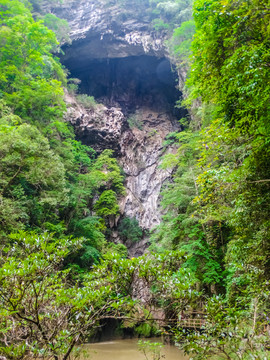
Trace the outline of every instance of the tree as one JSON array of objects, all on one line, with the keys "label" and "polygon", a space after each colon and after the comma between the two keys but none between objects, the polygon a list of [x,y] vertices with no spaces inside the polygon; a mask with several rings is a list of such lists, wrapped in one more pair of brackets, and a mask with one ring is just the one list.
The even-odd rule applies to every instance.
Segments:
[{"label": "tree", "polygon": [[65,74],[58,60],[50,53],[57,44],[55,34],[45,26],[43,25],[42,21],[34,21],[29,9],[17,0],[1,0],[0,5],[0,23],[1,27],[0,32],[0,89],[1,95],[14,112],[25,120],[46,123],[53,119],[61,118],[65,109],[65,105],[63,99],[63,90],[60,85],[65,83]]},{"label": "tree", "polygon": [[114,191],[110,190],[105,190],[100,196],[98,200],[95,204],[94,209],[97,213],[98,215],[108,217],[106,216],[117,215],[119,212],[119,207],[117,203],[116,193]]},{"label": "tree", "polygon": [[151,249],[161,252],[165,249],[180,249],[186,251],[188,255],[185,266],[192,271],[199,282],[209,293],[215,289],[224,285],[223,273],[224,269],[224,250],[217,239],[213,242],[213,235],[216,239],[218,234],[214,233],[214,224],[205,221],[203,211],[200,203],[194,201],[199,194],[198,186],[196,180],[201,171],[196,166],[200,152],[199,149],[201,139],[201,135],[197,132],[192,132],[189,129],[176,135],[179,142],[179,146],[177,154],[170,154],[163,158],[163,167],[175,168],[173,181],[166,186],[162,193],[162,205],[165,211],[160,225],[152,236],[152,240]]},{"label": "tree", "polygon": [[118,228],[118,231],[121,237],[125,240],[130,240],[133,242],[140,241],[143,235],[143,232],[139,225],[138,221],[134,218],[124,217],[121,221]]},{"label": "tree", "polygon": [[[79,160],[85,164],[80,174],[74,174],[72,181],[71,193],[69,199],[69,203],[65,211],[65,217],[68,224],[68,231],[78,237],[82,236],[86,238],[84,245],[86,251],[85,255],[80,252],[80,260],[77,262],[90,265],[91,261],[95,262],[103,251],[106,243],[104,234],[108,220],[118,214],[119,209],[118,200],[120,196],[124,193],[123,178],[121,174],[121,170],[117,163],[116,159],[112,158],[112,151],[106,150],[95,159],[90,160],[87,156],[83,156],[87,148],[77,144],[78,151],[75,153]],[[85,260],[86,253],[92,256],[87,256],[88,261]]]},{"label": "tree", "polygon": [[1,210],[1,231],[7,232],[13,229],[20,228],[27,224],[38,225],[42,222],[49,221],[50,217],[50,209],[53,205],[54,209],[66,200],[65,179],[64,168],[58,156],[54,154],[50,148],[48,140],[42,135],[36,127],[26,124],[22,124],[20,118],[12,114],[9,109],[2,102],[2,113],[3,117],[0,120],[0,147],[1,151],[0,160],[0,167],[1,179],[0,184]]},{"label": "tree", "polygon": [[139,351],[143,353],[146,360],[148,360],[149,352],[151,357],[154,360],[161,360],[159,359],[166,357],[163,355],[161,355],[161,350],[164,345],[162,343],[156,342],[144,341],[140,340],[139,339],[138,344]]},{"label": "tree", "polygon": [[69,25],[67,21],[63,19],[61,19],[54,15],[55,14],[47,13],[43,18],[43,19],[45,26],[54,31],[56,35],[57,39],[60,44],[66,43],[70,44],[71,42],[69,35],[70,30]]},{"label": "tree", "polygon": [[[192,0],[176,0],[172,1],[162,0],[150,0],[150,4],[153,9],[153,15],[159,15],[159,17],[163,22],[169,26],[166,26],[172,30],[176,27],[180,25],[184,22],[190,20],[192,16]],[[155,19],[153,24],[157,24],[157,20]]]},{"label": "tree", "polygon": [[266,117],[269,112],[269,84],[267,80],[269,76],[268,68],[269,56],[269,10],[265,1],[259,0],[253,0],[246,2],[213,0],[209,1],[197,0],[194,4],[194,17],[197,29],[192,46],[193,58],[192,73],[188,82],[192,87],[194,96],[202,96],[203,101],[213,102],[220,107],[221,112],[224,116],[224,120],[233,127],[241,128],[242,132],[250,134],[260,127],[258,134],[265,135],[269,134],[269,124]]},{"label": "tree", "polygon": [[[261,329],[259,315],[268,308],[269,294],[265,289],[269,281],[269,194],[269,123],[268,119],[269,107],[269,7],[267,2],[258,0],[245,1],[209,0],[196,0],[194,4],[194,16],[196,31],[192,45],[192,61],[190,74],[187,84],[189,88],[189,98],[185,103],[191,106],[202,103],[197,113],[201,118],[200,126],[202,130],[196,146],[197,152],[197,160],[194,166],[196,194],[190,203],[195,210],[193,214],[199,215],[198,225],[203,227],[206,244],[206,249],[216,249],[220,251],[217,265],[224,265],[226,271],[218,275],[225,276],[226,300],[216,302],[213,296],[206,307],[208,320],[202,332],[190,333],[187,338],[186,349],[198,359],[212,358],[237,359],[247,359],[251,358],[266,359],[269,355],[265,349],[267,345]],[[175,208],[168,194],[168,203],[179,216],[175,218],[181,226],[186,219],[187,211]],[[197,233],[196,248],[192,247],[192,242],[188,241],[186,246],[191,254],[191,260],[196,259],[198,245],[203,245]],[[188,172],[178,159],[179,168],[187,176]],[[181,206],[183,195],[178,192],[177,197]],[[191,239],[192,233],[190,228],[186,228]],[[207,275],[207,268],[202,270],[203,276]],[[183,190],[182,180],[179,188]],[[178,189],[173,183],[172,189]]]},{"label": "tree", "polygon": [[[244,310],[236,306],[228,306],[228,303],[220,297],[213,297],[207,301],[205,309],[207,314],[206,322],[200,331],[186,332],[184,329],[176,330],[176,337],[179,342],[182,342],[182,347],[186,353],[192,355],[192,359],[197,360],[211,359],[240,360],[244,360],[253,359],[264,360],[269,358],[269,352],[267,349],[269,342],[267,334],[263,331],[265,322],[265,318],[259,314],[258,302],[254,304],[248,309]],[[266,286],[261,292],[269,299],[269,292]]]},{"label": "tree", "polygon": [[191,49],[192,38],[195,32],[195,25],[194,20],[189,20],[182,23],[181,26],[175,29],[172,37],[167,43],[171,53],[174,57],[178,67],[183,70],[184,67],[188,68],[184,71],[187,71],[190,65]]},{"label": "tree", "polygon": [[[204,103],[214,106],[214,118],[209,126],[204,129],[202,135],[201,152],[198,166],[201,170],[197,180],[199,195],[195,200],[202,208],[202,212],[206,222],[212,221],[219,222],[224,244],[229,238],[227,257],[228,266],[235,271],[236,277],[245,277],[245,272],[252,272],[257,275],[257,282],[270,277],[269,256],[269,242],[264,240],[269,237],[269,170],[269,123],[268,118],[269,110],[269,35],[269,10],[265,1],[253,0],[247,2],[214,0],[208,1],[197,0],[194,4],[194,17],[197,30],[192,44],[193,58],[192,70],[188,82],[191,91],[190,101],[199,96]],[[229,227],[231,231],[226,233],[225,227]],[[238,266],[241,262],[244,266]]]},{"label": "tree", "polygon": [[[174,315],[198,297],[197,293],[190,290],[194,283],[190,275],[181,266],[184,254],[180,252],[172,252],[162,255],[132,259],[124,259],[119,255],[108,253],[102,261],[77,281],[72,278],[71,268],[65,269],[63,266],[65,258],[80,249],[83,243],[83,239],[60,238],[55,239],[49,234],[38,235],[34,233],[19,232],[11,235],[9,243],[1,249],[0,276],[0,317],[1,321],[0,340],[0,354],[10,359],[41,357],[45,359],[61,359],[66,360],[74,349],[75,345],[93,334],[103,320],[111,317],[128,320],[136,324],[146,320],[145,316],[152,322],[149,312],[153,307],[161,306]],[[141,302],[133,300],[134,296],[134,289],[142,280],[151,296]],[[142,311],[143,307],[148,308],[147,312]]]},{"label": "tree", "polygon": [[46,359],[67,359],[78,342],[84,341],[86,337],[91,335],[99,325],[99,321],[107,316],[121,316],[121,307],[128,307],[128,297],[125,302],[120,295],[115,296],[112,285],[86,279],[83,284],[71,281],[69,271],[62,268],[63,260],[68,254],[81,246],[83,239],[72,239],[64,238],[55,240],[48,234],[39,236],[34,233],[21,232],[10,236],[11,244],[2,249],[0,276],[0,319],[1,324],[0,337],[0,354],[9,359],[16,359],[34,357]]},{"label": "tree", "polygon": [[[103,256],[103,259],[100,264],[93,267],[93,271],[89,275],[89,282],[100,281],[104,286],[111,285],[115,296],[122,296],[131,297],[138,300],[133,308],[126,311],[128,327],[134,327],[138,324],[149,323],[152,327],[155,322],[153,318],[152,311],[158,309],[164,312],[167,317],[176,323],[179,315],[181,311],[193,306],[200,300],[201,293],[195,290],[196,279],[190,271],[184,268],[183,264],[186,259],[185,251],[168,251],[163,254],[157,254],[153,253],[136,258],[128,259],[122,258],[121,255],[109,252]],[[142,309],[147,310],[145,313]]]}]

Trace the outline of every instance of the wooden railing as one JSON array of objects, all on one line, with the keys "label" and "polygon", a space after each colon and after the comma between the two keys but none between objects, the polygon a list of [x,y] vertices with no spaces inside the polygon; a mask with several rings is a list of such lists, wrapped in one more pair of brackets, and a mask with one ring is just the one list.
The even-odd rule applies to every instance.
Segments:
[{"label": "wooden railing", "polygon": [[[206,323],[205,314],[203,313],[190,313],[185,316],[186,317],[180,316],[179,318],[177,324],[178,322],[178,326],[185,328],[201,329],[205,324]],[[262,332],[270,335],[270,325],[268,322],[266,325],[266,323],[262,325]]]},{"label": "wooden railing", "polygon": [[200,318],[196,317],[198,318],[185,318],[179,319],[178,324],[179,326],[187,328],[191,328],[200,329],[204,325],[206,320],[204,318]]}]

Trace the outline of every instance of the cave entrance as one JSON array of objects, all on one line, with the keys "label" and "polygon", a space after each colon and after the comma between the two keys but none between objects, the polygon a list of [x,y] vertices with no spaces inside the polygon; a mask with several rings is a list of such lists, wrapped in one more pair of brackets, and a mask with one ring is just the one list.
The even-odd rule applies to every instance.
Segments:
[{"label": "cave entrance", "polygon": [[178,119],[181,115],[180,110],[175,108],[176,101],[180,98],[181,94],[176,88],[177,82],[177,77],[171,66],[170,62],[165,58],[159,58],[152,56],[141,55],[143,56],[133,56],[121,58],[92,59],[87,61],[70,59],[63,62],[70,72],[70,77],[81,79],[80,93],[84,93],[95,97],[98,102],[101,102],[107,106],[113,106],[120,107],[126,115],[133,112],[140,107],[146,107],[162,112],[168,112]]}]

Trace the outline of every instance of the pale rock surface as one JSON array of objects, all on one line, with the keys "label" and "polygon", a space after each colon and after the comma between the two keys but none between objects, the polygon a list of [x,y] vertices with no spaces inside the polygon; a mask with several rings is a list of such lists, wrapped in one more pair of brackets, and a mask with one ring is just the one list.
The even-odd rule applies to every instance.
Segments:
[{"label": "pale rock surface", "polygon": [[[66,94],[66,101],[68,105],[68,109],[66,115],[66,119],[74,125],[77,134],[81,139],[86,139],[93,148],[99,152],[106,148],[110,148],[114,150],[120,164],[123,168],[126,175],[125,188],[126,186],[126,195],[121,199],[120,204],[121,214],[130,217],[136,217],[141,227],[145,230],[151,230],[160,223],[162,212],[160,208],[160,194],[163,184],[171,178],[172,170],[161,169],[162,156],[168,153],[175,153],[176,147],[164,145],[164,141],[168,133],[175,131],[177,127],[172,118],[166,113],[161,114],[147,108],[140,108],[136,115],[141,124],[141,130],[135,127],[130,129],[127,124],[124,116],[120,109],[114,108],[109,109],[102,105],[98,105],[95,109],[86,109],[82,106],[78,104],[74,98]],[[141,254],[147,246],[147,237],[142,243],[136,244],[129,243],[130,255],[136,255]],[[118,237],[117,232],[113,232],[112,236],[117,243]]]},{"label": "pale rock surface", "polygon": [[[126,195],[120,200],[121,216],[136,217],[140,225],[146,231],[151,230],[160,223],[162,212],[160,205],[160,195],[162,187],[172,176],[172,171],[160,168],[163,155],[176,152],[176,147],[164,145],[164,140],[169,133],[180,130],[176,120],[167,110],[161,111],[157,107],[146,104],[141,104],[137,107],[136,116],[141,124],[140,128],[136,127],[130,127],[127,122],[127,115],[120,107],[107,107],[103,105],[99,105],[93,109],[86,109],[77,103],[74,98],[66,93],[66,100],[68,107],[66,118],[74,126],[77,136],[86,144],[91,146],[99,152],[106,148],[113,150],[126,175]],[[108,0],[69,0],[49,10],[56,15],[67,20],[71,29],[70,35],[73,43],[64,47],[65,54],[62,60],[67,65],[75,63],[80,59],[79,67],[83,71],[93,59],[106,59],[121,58],[147,55],[159,58],[168,57],[164,43],[165,33],[157,34],[149,28],[149,15],[143,12],[137,14],[135,9],[129,9],[123,17],[123,10],[115,5],[108,6]],[[148,246],[148,235],[140,243],[127,243],[131,257],[141,255]],[[113,223],[111,237],[115,242],[119,242],[119,237]]]},{"label": "pale rock surface", "polygon": [[[65,47],[65,60],[71,60],[76,59],[76,53],[79,52],[86,60],[90,58],[113,58],[131,56],[137,56],[147,54],[153,56],[164,56],[165,48],[163,38],[165,34],[156,35],[154,31],[150,30],[149,23],[151,22],[149,16],[145,13],[143,7],[139,13],[136,6],[124,9],[117,5],[110,4],[105,0],[69,0],[60,5],[55,6],[49,10],[59,17],[67,20],[71,29],[70,36],[73,42],[72,47]],[[76,49],[74,52],[74,45]]]}]

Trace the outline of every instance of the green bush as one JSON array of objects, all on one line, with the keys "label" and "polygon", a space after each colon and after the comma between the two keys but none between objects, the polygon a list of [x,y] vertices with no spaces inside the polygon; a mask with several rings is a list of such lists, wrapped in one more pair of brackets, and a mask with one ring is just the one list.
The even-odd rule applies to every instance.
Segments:
[{"label": "green bush", "polygon": [[120,255],[122,257],[127,259],[128,253],[126,246],[123,244],[119,244],[111,243],[111,242],[107,244],[106,249],[108,252],[112,253],[116,253]]},{"label": "green bush", "polygon": [[119,205],[117,204],[117,200],[116,193],[112,190],[105,190],[100,196],[94,207],[94,209],[99,216],[107,216],[114,215],[118,214],[119,210]]},{"label": "green bush", "polygon": [[54,15],[55,14],[48,13],[43,17],[44,25],[53,31],[56,35],[57,39],[60,44],[66,43],[71,44],[71,40],[69,36],[70,29],[67,21],[63,19],[61,19]]},{"label": "green bush", "polygon": [[135,328],[135,332],[139,335],[143,336],[144,337],[150,337],[152,333],[152,327],[147,323],[143,323],[141,324]]},{"label": "green bush", "polygon": [[169,28],[169,24],[165,23],[162,19],[154,19],[152,23],[153,27],[156,31],[167,30]]},{"label": "green bush", "polygon": [[136,218],[132,218],[126,217],[124,218],[123,218],[119,226],[118,230],[121,237],[125,240],[132,240],[130,241],[135,242],[140,241],[143,235],[143,232]]},{"label": "green bush", "polygon": [[76,96],[76,98],[77,102],[86,108],[93,109],[95,109],[97,105],[97,102],[95,100],[93,96],[89,96],[86,94],[80,94]]},{"label": "green bush", "polygon": [[137,115],[135,114],[133,114],[129,116],[127,120],[128,124],[129,124],[130,128],[139,128],[137,129],[142,130],[143,126],[143,123],[139,120]]},{"label": "green bush", "polygon": [[69,83],[67,86],[68,91],[71,95],[75,95],[77,93],[78,89],[78,85],[74,83]]}]

